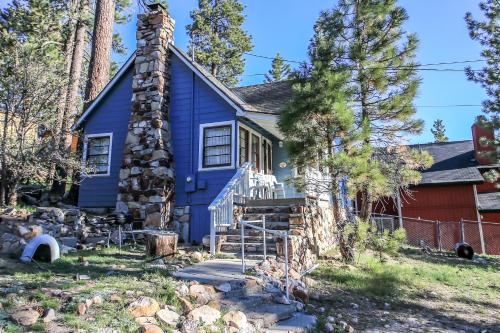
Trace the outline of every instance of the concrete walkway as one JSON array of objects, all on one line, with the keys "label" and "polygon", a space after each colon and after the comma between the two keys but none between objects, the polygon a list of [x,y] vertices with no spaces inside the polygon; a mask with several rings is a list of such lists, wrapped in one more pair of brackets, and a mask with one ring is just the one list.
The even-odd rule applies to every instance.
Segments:
[{"label": "concrete walkway", "polygon": [[[194,280],[204,284],[218,285],[225,282],[240,282],[245,280],[245,275],[242,274],[241,269],[241,259],[213,259],[180,269],[173,274],[176,278],[188,281]],[[245,262],[247,268],[253,267],[259,261],[251,260],[246,260]]]}]

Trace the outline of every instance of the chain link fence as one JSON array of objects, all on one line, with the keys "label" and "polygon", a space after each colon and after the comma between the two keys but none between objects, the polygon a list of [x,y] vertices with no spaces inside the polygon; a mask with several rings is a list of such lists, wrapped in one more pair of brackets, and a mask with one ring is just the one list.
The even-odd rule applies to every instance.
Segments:
[{"label": "chain link fence", "polygon": [[374,215],[373,218],[377,225],[377,228],[383,230],[387,229],[392,230],[402,226],[406,231],[408,244],[419,247],[422,246],[427,246],[434,249],[446,251],[453,251],[454,245],[460,242],[465,242],[472,246],[475,252],[491,255],[500,255],[500,223],[471,221],[466,220],[456,221],[437,221],[387,215]]}]

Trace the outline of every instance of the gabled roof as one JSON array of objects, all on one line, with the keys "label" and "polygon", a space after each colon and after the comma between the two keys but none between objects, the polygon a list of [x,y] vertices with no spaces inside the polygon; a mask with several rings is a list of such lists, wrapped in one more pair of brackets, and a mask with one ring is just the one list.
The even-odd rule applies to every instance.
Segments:
[{"label": "gabled roof", "polygon": [[[279,113],[279,109],[283,106],[288,97],[286,87],[287,86],[291,95],[291,89],[289,84],[279,83],[267,84],[235,88],[230,89],[226,86],[197,63],[192,61],[191,58],[173,44],[169,44],[169,50],[174,54],[200,78],[232,106],[240,116],[247,112],[252,112],[274,114]],[[135,51],[113,78],[80,117],[73,126],[72,130],[78,129],[83,123],[92,113],[103,98],[110,92],[112,88],[129,69],[133,68],[135,60]]]},{"label": "gabled roof", "polygon": [[412,145],[410,147],[416,149],[425,150],[433,157],[434,163],[431,168],[422,171],[422,179],[420,185],[442,184],[449,183],[483,183],[484,179],[478,170],[474,155],[474,148],[472,139],[465,141],[460,141],[441,143],[435,143]]},{"label": "gabled roof", "polygon": [[248,104],[252,106],[255,112],[271,114],[277,115],[281,113],[282,109],[293,97],[293,93],[290,81],[281,81],[279,82],[275,82],[255,85],[239,87],[231,89],[231,90],[243,99]]},{"label": "gabled roof", "polygon": [[478,194],[478,210],[482,212],[489,211],[500,211],[500,193],[498,192],[493,192],[491,193],[482,193]]}]

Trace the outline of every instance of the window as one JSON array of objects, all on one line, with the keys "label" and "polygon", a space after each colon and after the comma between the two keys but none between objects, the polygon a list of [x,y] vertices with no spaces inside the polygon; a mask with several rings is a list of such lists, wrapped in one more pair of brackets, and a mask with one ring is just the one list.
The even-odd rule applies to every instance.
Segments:
[{"label": "window", "polygon": [[251,143],[252,147],[252,155],[251,162],[256,169],[260,171],[260,139],[257,135],[253,134],[251,135],[252,139]]},{"label": "window", "polygon": [[272,146],[270,141],[266,140],[265,139],[263,147],[264,151],[264,162],[265,174],[271,174],[272,172]]},{"label": "window", "polygon": [[241,127],[239,129],[239,164],[240,166],[249,161],[249,131]]},{"label": "window", "polygon": [[85,166],[89,168],[88,173],[90,175],[109,175],[110,169],[111,148],[112,140],[112,133],[108,134],[103,134],[87,135],[85,139],[84,154]]},{"label": "window", "polygon": [[202,167],[205,168],[232,166],[232,150],[231,146],[232,138],[232,125],[223,125],[225,126],[207,127],[203,128],[203,147],[202,160],[203,158]]}]

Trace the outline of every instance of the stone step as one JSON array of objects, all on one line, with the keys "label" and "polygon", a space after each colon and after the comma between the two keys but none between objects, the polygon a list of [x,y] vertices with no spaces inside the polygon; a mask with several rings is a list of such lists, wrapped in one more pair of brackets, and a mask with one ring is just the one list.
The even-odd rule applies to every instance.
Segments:
[{"label": "stone step", "polygon": [[309,315],[301,312],[297,312],[291,317],[287,319],[280,321],[268,328],[264,328],[262,331],[264,333],[296,333],[309,332],[316,327],[317,321],[317,317],[313,315]]},{"label": "stone step", "polygon": [[242,218],[243,220],[252,221],[258,220],[262,220],[263,216],[265,217],[267,223],[268,222],[277,222],[288,221],[290,217],[292,214],[288,212],[284,213],[245,213]]},{"label": "stone step", "polygon": [[[244,232],[245,236],[249,236],[260,237],[262,236],[263,232],[259,230],[248,228],[250,227],[245,227],[245,228]],[[241,235],[241,231],[238,227],[238,229],[231,229],[218,233],[221,235],[227,235],[225,236],[232,235]],[[270,233],[269,237],[276,237],[275,235],[271,235]]]},{"label": "stone step", "polygon": [[290,198],[286,199],[262,199],[248,200],[246,204],[248,205],[246,206],[281,206],[300,205],[304,205],[305,203],[305,199],[303,198]]},{"label": "stone step", "polygon": [[290,213],[292,212],[290,207],[288,206],[250,206],[248,205],[245,209],[245,213],[248,214],[265,214],[284,213]]},{"label": "stone step", "polygon": [[[244,237],[245,243],[262,243],[263,239],[262,232],[260,232],[260,235],[245,235]],[[235,234],[233,235],[226,235],[226,242],[240,242],[241,240],[241,235],[239,234]],[[275,237],[272,236],[268,234],[266,236],[266,242],[269,244],[274,244],[275,242]]]},{"label": "stone step", "polygon": [[[266,220],[266,229],[277,230],[288,230],[289,228],[289,223],[288,221],[284,222],[267,222]],[[253,222],[250,224],[256,226],[260,227],[263,227],[263,223],[261,222]],[[241,228],[240,227],[239,223],[237,226],[237,229]],[[249,227],[245,227],[245,229],[251,228]]]},{"label": "stone step", "polygon": [[[241,251],[241,243],[239,242],[225,242],[220,245],[220,249],[222,253],[228,252],[232,253]],[[245,251],[249,253],[256,253],[260,254],[263,253],[263,248],[264,248],[262,243],[245,243]],[[267,252],[270,253],[275,253],[276,251],[276,245],[274,244],[266,244]]]}]

